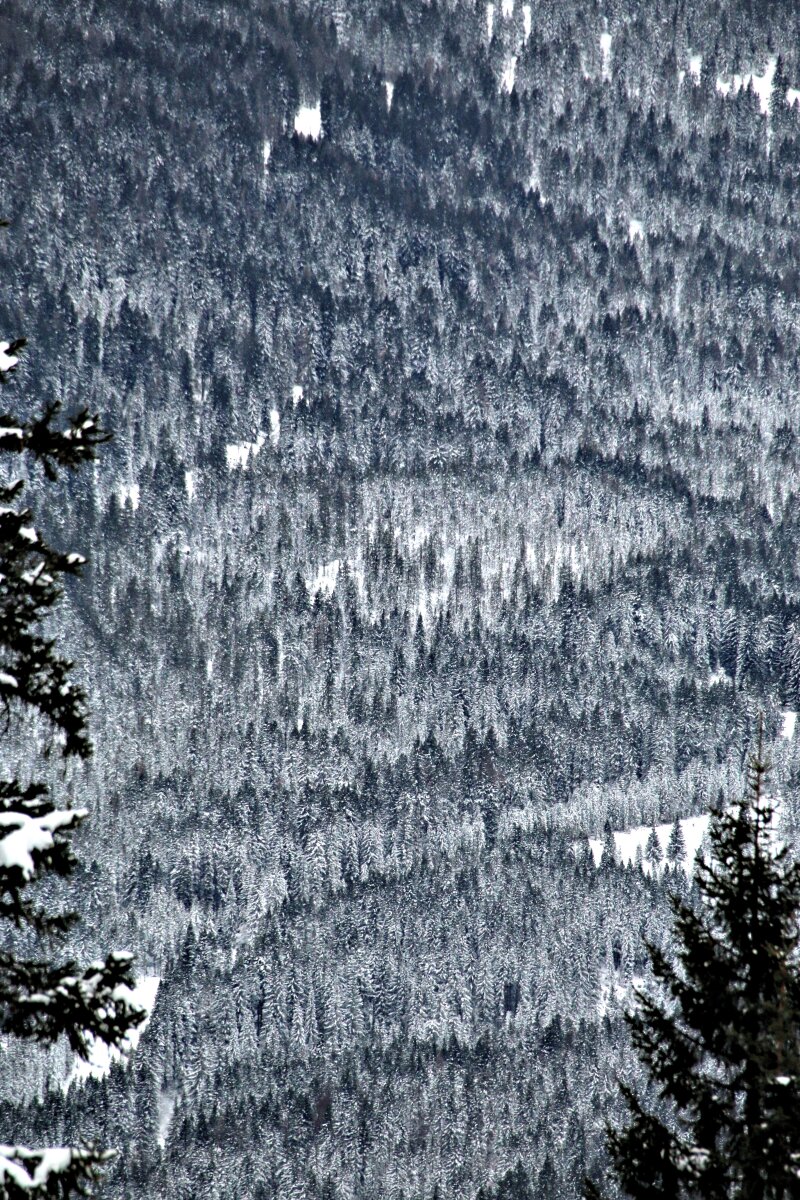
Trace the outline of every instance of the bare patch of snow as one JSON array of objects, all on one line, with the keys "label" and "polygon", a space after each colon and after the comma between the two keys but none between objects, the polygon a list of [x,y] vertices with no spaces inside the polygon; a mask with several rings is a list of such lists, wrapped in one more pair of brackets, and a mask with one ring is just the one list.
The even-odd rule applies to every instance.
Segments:
[{"label": "bare patch of snow", "polygon": [[292,402],[295,408],[303,398],[304,392],[302,385],[295,384],[292,389]]},{"label": "bare patch of snow", "polygon": [[523,4],[522,8],[523,22],[523,34],[525,42],[529,39],[532,28],[532,12],[530,4]]},{"label": "bare patch of snow", "polygon": [[277,447],[280,437],[280,415],[277,409],[273,408],[269,412],[270,424],[270,439],[272,447]]},{"label": "bare patch of snow", "polygon": [[611,57],[612,35],[606,30],[600,34],[599,41],[602,58],[602,72],[603,78],[607,80],[611,78]]},{"label": "bare patch of snow", "polygon": [[391,110],[395,86],[393,82],[389,80],[384,80],[384,86],[386,97],[387,112]]},{"label": "bare patch of snow", "polygon": [[335,590],[341,565],[341,559],[335,559],[320,568],[316,575],[305,581],[312,599],[318,592],[324,592],[329,597]]},{"label": "bare patch of snow", "polygon": [[193,471],[187,470],[184,475],[184,482],[187,495],[190,501],[193,500],[196,493],[196,489]]},{"label": "bare patch of snow", "polygon": [[164,1148],[176,1106],[176,1093],[170,1090],[160,1092],[157,1103],[158,1107],[158,1129],[157,1140],[160,1147]]},{"label": "bare patch of snow", "polygon": [[514,87],[517,62],[516,56],[512,56],[505,65],[501,79],[501,90],[508,94],[512,92]]},{"label": "bare patch of snow", "polygon": [[260,430],[254,442],[244,442],[228,444],[226,448],[226,460],[229,471],[238,468],[246,468],[251,457],[255,458],[260,452],[266,441],[266,435]]},{"label": "bare patch of snow", "polygon": [[501,7],[501,14],[504,19],[509,19],[513,16],[514,4],[514,0],[502,0]]},{"label": "bare patch of snow", "polygon": [[797,719],[797,712],[789,710],[783,711],[783,723],[780,735],[783,738],[790,740],[794,737]]},{"label": "bare patch of snow", "polygon": [[629,243],[633,244],[637,240],[644,241],[644,230],[642,222],[640,220],[632,218],[629,222],[628,237]]},{"label": "bare patch of snow", "polygon": [[270,140],[265,140],[263,144],[263,167],[265,171],[267,170],[272,148]]},{"label": "bare patch of snow", "polygon": [[491,40],[493,36],[495,9],[495,5],[492,3],[488,3],[486,9],[486,17],[488,38]]},{"label": "bare patch of snow", "polygon": [[128,502],[134,512],[138,509],[140,501],[140,486],[136,483],[128,485],[122,485],[118,490],[120,506],[124,508]]},{"label": "bare patch of snow", "polygon": [[689,74],[695,83],[699,82],[701,77],[703,56],[700,54],[694,54],[689,57],[688,69]]},{"label": "bare patch of snow", "polygon": [[0,373],[4,373],[13,369],[18,363],[18,356],[6,354],[9,348],[11,343],[6,340],[0,343]]},{"label": "bare patch of snow", "polygon": [[773,82],[777,61],[776,57],[772,56],[768,61],[762,75],[751,72],[742,74],[736,73],[729,77],[718,77],[716,81],[716,88],[725,97],[731,95],[736,96],[742,89],[746,90],[750,85],[759,99],[760,109],[763,115],[768,115],[770,107],[773,89]]},{"label": "bare patch of snow", "polygon": [[800,101],[800,89],[788,88],[786,94],[786,102],[791,107]]},{"label": "bare patch of snow", "polygon": [[294,121],[294,132],[298,135],[318,142],[323,134],[321,115],[321,104],[318,100],[315,106],[302,105],[296,113]]},{"label": "bare patch of snow", "polygon": [[[643,856],[652,826],[641,826],[626,830],[613,832],[617,856],[623,865],[635,863],[639,848]],[[691,874],[696,854],[702,842],[708,826],[709,818],[708,814],[679,820],[686,847],[686,855],[683,864],[686,874]],[[673,823],[665,823],[655,827],[662,853],[665,856]],[[603,846],[601,839],[589,839],[589,844],[595,861],[595,865],[599,867],[602,858]],[[652,871],[652,865],[644,861],[643,868],[647,874]]]}]

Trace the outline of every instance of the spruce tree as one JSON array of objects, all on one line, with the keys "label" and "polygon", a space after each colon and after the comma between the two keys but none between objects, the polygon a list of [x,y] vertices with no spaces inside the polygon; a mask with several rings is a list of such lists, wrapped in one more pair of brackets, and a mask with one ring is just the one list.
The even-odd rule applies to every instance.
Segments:
[{"label": "spruce tree", "polygon": [[[47,1043],[64,1036],[73,1050],[86,1059],[95,1038],[119,1048],[144,1015],[134,999],[131,955],[119,951],[81,968],[67,957],[53,960],[54,938],[64,934],[77,920],[75,913],[52,910],[31,896],[32,885],[49,873],[67,877],[76,863],[69,837],[86,816],[86,809],[57,804],[41,774],[45,758],[86,759],[91,753],[84,691],[71,680],[72,663],[58,652],[56,641],[42,630],[62,592],[62,578],[79,574],[83,556],[52,548],[21,498],[26,484],[10,468],[0,486],[0,699],[4,712],[4,746],[0,761],[0,914],[9,932],[0,951],[0,1033]],[[52,485],[61,469],[73,470],[96,457],[97,448],[108,439],[95,416],[85,410],[59,424],[57,405],[52,405],[39,417],[27,421],[5,410],[0,417],[0,453],[9,464],[24,459],[26,473]],[[86,1189],[112,1154],[86,1143],[80,1147],[30,1148],[0,1144],[0,1198],[65,1195]],[[0,386],[10,384],[25,340],[0,343]],[[30,764],[26,776],[8,768],[17,760]]]},{"label": "spruce tree", "polygon": [[653,825],[646,844],[644,858],[655,869],[660,863],[663,857],[663,853],[656,829]]},{"label": "spruce tree", "polygon": [[[800,1195],[800,967],[798,963],[800,900],[800,867],[773,837],[773,806],[764,790],[768,766],[763,759],[760,732],[757,750],[749,764],[747,794],[728,810],[714,810],[709,827],[710,858],[697,864],[698,907],[673,899],[677,964],[654,946],[648,947],[659,994],[639,993],[637,1009],[628,1017],[634,1047],[652,1082],[644,1097],[622,1085],[630,1119],[623,1129],[608,1131],[608,1144],[614,1175],[624,1195],[651,1200],[701,1197],[716,1200],[783,1200]],[[587,1183],[587,1196],[602,1195],[595,1183]]]},{"label": "spruce tree", "polygon": [[667,861],[673,866],[678,866],[684,862],[686,855],[686,845],[682,827],[678,818],[676,818],[671,829],[666,854]]}]

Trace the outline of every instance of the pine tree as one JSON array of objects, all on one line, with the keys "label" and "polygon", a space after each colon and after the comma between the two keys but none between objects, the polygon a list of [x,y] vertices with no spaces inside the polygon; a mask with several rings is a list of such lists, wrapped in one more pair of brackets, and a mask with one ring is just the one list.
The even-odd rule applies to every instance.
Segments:
[{"label": "pine tree", "polygon": [[[7,948],[0,950],[0,1033],[47,1043],[64,1036],[74,1051],[86,1059],[95,1037],[118,1048],[144,1015],[134,999],[131,955],[117,951],[83,969],[71,960],[51,961],[52,937],[66,932],[77,920],[75,913],[49,911],[30,895],[30,886],[49,872],[66,877],[76,863],[69,837],[87,815],[84,808],[57,807],[42,778],[0,777],[0,917],[18,930],[28,930],[43,946],[37,957],[25,958]],[[58,653],[55,640],[44,635],[42,625],[61,595],[61,577],[79,574],[83,556],[53,549],[33,524],[32,512],[21,503],[24,481],[0,482],[0,698],[5,712],[6,763],[27,756],[34,777],[37,744],[40,756],[58,752],[64,760],[90,757],[85,692],[70,680],[72,663]],[[54,482],[60,469],[74,469],[95,458],[98,447],[108,439],[94,416],[84,409],[59,428],[55,423],[59,408],[52,404],[39,419],[24,421],[5,411],[0,417],[0,454],[26,456],[31,475],[39,468],[45,481]],[[39,1149],[4,1145],[0,1147],[0,1198],[64,1195],[85,1189],[112,1154],[90,1145]],[[11,382],[25,339],[0,343],[0,386]]]},{"label": "pine tree", "polygon": [[662,860],[663,854],[661,846],[656,829],[652,827],[646,844],[644,858],[655,869]]},{"label": "pine tree", "polygon": [[[747,794],[728,810],[714,810],[709,829],[710,857],[696,867],[700,903],[696,910],[674,897],[677,966],[653,945],[648,948],[660,994],[638,994],[638,1007],[628,1018],[634,1046],[653,1084],[644,1098],[622,1085],[631,1122],[624,1128],[607,1132],[614,1175],[626,1196],[651,1200],[701,1197],[716,1200],[779,1200],[800,1195],[800,966],[798,962],[800,903],[800,867],[772,837],[773,807],[764,791],[766,771],[759,732],[758,748],[749,765]],[[600,1197],[599,1187],[588,1181],[586,1196]]]},{"label": "pine tree", "polygon": [[680,821],[676,818],[671,829],[666,854],[667,861],[673,866],[677,866],[683,863],[686,857],[686,845]]}]

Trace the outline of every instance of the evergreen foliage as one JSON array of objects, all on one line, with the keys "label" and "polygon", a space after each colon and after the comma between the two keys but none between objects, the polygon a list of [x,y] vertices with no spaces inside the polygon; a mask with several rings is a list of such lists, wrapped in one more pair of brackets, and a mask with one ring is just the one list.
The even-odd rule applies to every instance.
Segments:
[{"label": "evergreen foliage", "polygon": [[[82,969],[72,959],[52,959],[52,938],[69,930],[78,915],[36,902],[30,887],[48,875],[66,877],[77,864],[69,839],[87,814],[86,808],[57,807],[46,778],[35,778],[37,758],[40,776],[44,760],[56,752],[63,760],[88,758],[92,749],[88,734],[84,690],[71,680],[72,663],[58,652],[56,639],[47,635],[45,625],[62,593],[62,578],[79,574],[83,556],[53,549],[22,501],[25,481],[19,479],[0,483],[0,693],[5,719],[0,786],[0,917],[7,930],[0,953],[0,1033],[48,1044],[63,1036],[73,1051],[86,1059],[94,1038],[118,1047],[143,1016],[132,995],[132,955],[116,951]],[[55,483],[60,469],[75,470],[92,459],[107,438],[94,415],[83,409],[60,427],[55,422],[59,406],[51,403],[40,418],[24,421],[7,409],[0,417],[0,455],[26,457],[29,471]],[[11,1200],[34,1196],[67,1196],[72,1190],[84,1191],[111,1154],[86,1143],[79,1147],[0,1146],[0,1198]],[[7,384],[16,370],[24,339],[0,345],[0,383]],[[8,771],[14,761],[24,762],[26,774]]]},{"label": "evergreen foliage", "polygon": [[[750,760],[747,793],[730,810],[716,809],[711,820],[709,859],[697,862],[698,907],[674,898],[677,964],[654,946],[649,947],[653,972],[661,994],[642,993],[629,1021],[634,1046],[652,1082],[644,1096],[625,1084],[622,1088],[631,1121],[622,1129],[609,1131],[608,1144],[615,1176],[626,1196],[651,1200],[789,1200],[800,1192],[800,866],[774,837],[774,806],[764,789],[767,770],[759,731],[758,748]],[[601,1190],[589,1183],[586,1194],[599,1198]]]}]

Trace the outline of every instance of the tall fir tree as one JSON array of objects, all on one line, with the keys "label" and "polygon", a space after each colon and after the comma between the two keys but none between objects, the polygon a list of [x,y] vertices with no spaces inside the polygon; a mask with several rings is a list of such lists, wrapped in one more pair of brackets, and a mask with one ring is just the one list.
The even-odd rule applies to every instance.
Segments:
[{"label": "tall fir tree", "polygon": [[[747,794],[728,810],[714,810],[709,827],[710,857],[697,863],[698,908],[673,898],[677,964],[654,946],[648,946],[658,994],[638,993],[638,1007],[628,1018],[634,1046],[652,1081],[644,1097],[621,1085],[630,1120],[623,1129],[607,1131],[613,1173],[623,1193],[638,1200],[705,1198],[715,1200],[786,1200],[800,1195],[800,967],[798,960],[800,901],[800,867],[774,837],[774,807],[765,792],[766,764],[759,730],[758,747],[749,764]],[[595,1182],[587,1182],[586,1195],[597,1199],[603,1193]]]},{"label": "tall fir tree", "polygon": [[[72,960],[52,961],[52,937],[64,934],[77,920],[75,913],[51,911],[32,897],[30,887],[48,873],[67,877],[76,863],[69,837],[88,814],[85,809],[57,806],[35,763],[56,751],[65,759],[87,759],[91,753],[84,691],[71,680],[72,663],[58,653],[56,643],[42,628],[62,593],[61,578],[79,573],[83,556],[54,549],[34,525],[32,511],[22,504],[23,480],[0,481],[0,698],[5,716],[3,753],[0,759],[0,916],[10,931],[0,955],[0,1033],[47,1043],[64,1036],[77,1054],[87,1059],[94,1038],[119,1048],[144,1015],[134,998],[131,954],[114,952],[82,969]],[[60,469],[75,469],[95,458],[98,447],[108,439],[94,416],[84,409],[58,428],[55,404],[40,417],[26,421],[7,411],[0,415],[0,452],[8,462],[25,455],[29,474],[42,473],[43,481],[54,482]],[[87,1144],[79,1147],[0,1146],[0,1199],[9,1200],[35,1196],[63,1196],[86,1189],[112,1153]],[[11,383],[24,339],[0,343],[0,386]],[[12,927],[35,938],[39,953],[30,958],[12,948],[27,943],[11,935]],[[20,760],[31,764],[27,778],[8,770],[8,764]]]}]

